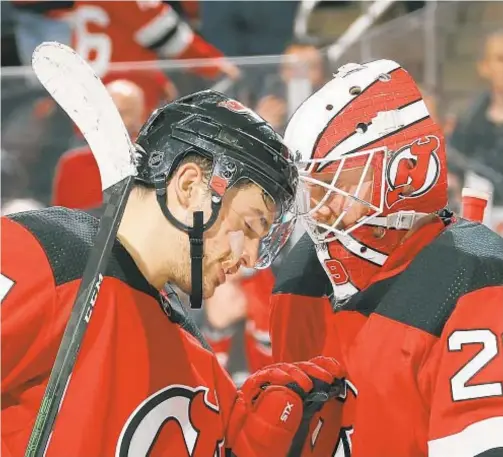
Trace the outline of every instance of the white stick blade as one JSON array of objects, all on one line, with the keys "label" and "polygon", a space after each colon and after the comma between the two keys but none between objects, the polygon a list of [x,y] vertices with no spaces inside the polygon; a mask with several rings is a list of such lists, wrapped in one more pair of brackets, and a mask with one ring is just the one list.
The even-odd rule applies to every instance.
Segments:
[{"label": "white stick blade", "polygon": [[32,58],[32,67],[39,80],[55,100],[70,117],[80,130],[88,143],[97,161],[101,176],[103,191],[128,176],[135,175],[136,171],[134,163],[134,149],[124,124],[108,92],[102,82],[96,75],[89,64],[84,61],[74,50],[67,46],[56,42],[44,42],[35,49]]}]

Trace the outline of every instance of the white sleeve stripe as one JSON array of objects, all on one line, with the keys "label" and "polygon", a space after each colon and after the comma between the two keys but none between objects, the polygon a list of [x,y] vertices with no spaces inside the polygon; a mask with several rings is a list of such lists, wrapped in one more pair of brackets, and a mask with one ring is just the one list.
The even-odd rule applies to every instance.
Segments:
[{"label": "white sleeve stripe", "polygon": [[152,20],[137,31],[134,36],[136,42],[145,47],[149,47],[151,46],[173,31],[177,26],[179,19],[178,15],[172,8],[166,7],[163,12],[158,15]]},{"label": "white sleeve stripe", "polygon": [[473,457],[491,449],[503,447],[503,417],[495,417],[486,419],[470,425],[460,432],[456,434],[434,440],[428,441],[428,448],[429,450],[428,457],[444,457],[448,456],[465,457]]},{"label": "white sleeve stripe", "polygon": [[189,25],[183,22],[180,22],[176,31],[165,43],[156,50],[161,57],[176,57],[186,50],[188,46],[192,43],[194,36],[193,32]]},{"label": "white sleeve stripe", "polygon": [[0,273],[0,304],[13,286],[15,284],[14,281]]}]

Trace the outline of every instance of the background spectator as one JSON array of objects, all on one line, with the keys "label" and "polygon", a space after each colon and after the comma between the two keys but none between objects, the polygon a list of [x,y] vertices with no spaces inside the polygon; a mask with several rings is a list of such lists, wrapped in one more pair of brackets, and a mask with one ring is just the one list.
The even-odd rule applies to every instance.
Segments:
[{"label": "background spectator", "polygon": [[42,208],[43,204],[33,198],[29,190],[29,178],[24,167],[17,157],[3,149],[1,151],[1,214],[5,215],[22,211]]},{"label": "background spectator", "polygon": [[[291,43],[284,52],[285,62],[281,64],[278,74],[269,74],[265,79],[262,95],[254,109],[277,130],[283,131],[289,116],[303,100],[325,83],[327,79],[327,74],[325,60],[321,52],[313,44],[297,43]],[[288,87],[294,81],[298,83],[292,87]],[[289,88],[297,94],[289,94]],[[299,83],[303,87],[298,87]]]},{"label": "background spectator", "polygon": [[53,40],[66,44],[70,44],[72,32],[71,26],[63,19],[64,13],[73,8],[75,2],[62,0],[55,1],[25,0],[10,0],[15,8],[15,35],[19,57],[23,65],[30,65],[33,51],[41,42]]},{"label": "background spectator", "polygon": [[63,135],[57,134],[61,126],[68,126],[66,115],[56,108],[57,106],[51,98],[29,89],[24,84],[12,93],[2,94],[2,121],[1,130],[2,148],[18,160],[20,165],[28,176],[28,184],[31,195],[46,204],[50,203],[50,191],[54,167],[63,149],[68,145],[70,138],[68,130],[63,128]]},{"label": "background spectator", "polygon": [[[461,208],[461,204],[464,170],[456,166],[455,160],[453,164],[449,163],[449,169],[447,177],[448,181],[448,204],[451,210],[452,210],[459,214]],[[438,107],[438,102],[437,98],[433,92],[423,86],[420,86],[420,90],[429,113],[435,121],[444,128],[444,134],[448,134],[445,127],[446,123],[445,119],[441,118]]]},{"label": "background spectator", "polygon": [[454,130],[449,144],[470,162],[472,171],[491,182],[493,187],[493,204],[498,205],[503,205],[503,28],[487,36],[485,41],[483,54],[478,65],[479,74],[488,83],[488,90],[479,96],[467,112],[465,116],[461,117]]},{"label": "background spectator", "polygon": [[[293,38],[294,24],[299,2],[290,0],[280,1],[212,1],[204,0],[199,2],[199,11],[201,23],[201,33],[208,41],[221,50],[225,55],[246,57],[250,56],[281,55]],[[257,102],[257,96],[263,86],[264,78],[271,72],[277,73],[278,68],[275,63],[265,67],[248,65],[242,81],[234,87],[232,95],[240,99],[243,103],[252,106]]]},{"label": "background spectator", "polygon": [[200,6],[201,32],[208,41],[221,50],[225,55],[232,56],[280,55],[292,39],[294,22],[299,1],[268,1],[250,2],[228,1],[210,1],[204,0],[199,2]]}]

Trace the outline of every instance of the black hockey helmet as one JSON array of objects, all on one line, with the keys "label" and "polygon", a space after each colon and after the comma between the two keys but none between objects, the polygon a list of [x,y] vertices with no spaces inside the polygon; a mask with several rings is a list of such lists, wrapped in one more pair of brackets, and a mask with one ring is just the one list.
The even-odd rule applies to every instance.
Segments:
[{"label": "black hockey helmet", "polygon": [[[268,267],[293,231],[294,221],[293,213],[298,177],[292,155],[279,136],[266,121],[240,103],[218,92],[206,90],[183,97],[155,111],[140,131],[137,141],[141,158],[136,179],[145,186],[155,188],[158,202],[165,216],[175,227],[188,233],[191,244],[192,282],[192,306],[199,308],[202,296],[202,247],[203,231],[209,229],[217,218],[223,196],[227,190],[242,179],[246,179],[260,186],[274,201],[276,210],[275,220],[267,236],[262,239],[259,256],[256,268]],[[212,215],[205,225],[202,212],[195,212],[193,226],[189,227],[171,214],[167,206],[166,186],[173,172],[186,156],[195,153],[212,161],[212,173],[208,184],[212,195]]]}]

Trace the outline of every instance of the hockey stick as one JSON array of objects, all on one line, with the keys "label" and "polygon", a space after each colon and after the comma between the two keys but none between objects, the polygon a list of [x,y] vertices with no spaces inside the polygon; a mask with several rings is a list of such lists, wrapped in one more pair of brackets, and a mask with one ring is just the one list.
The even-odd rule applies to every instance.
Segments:
[{"label": "hockey stick", "polygon": [[70,48],[59,43],[47,42],[38,46],[33,54],[32,65],[35,73],[42,84],[56,101],[77,125],[87,141],[99,165],[103,189],[110,189],[105,195],[105,210],[88,259],[74,305],[55,360],[24,457],[41,457],[45,454],[56,418],[75,364],[78,353],[93,311],[122,215],[133,184],[136,171],[134,163],[134,148],[119,114],[112,100],[103,84],[88,64]]}]

